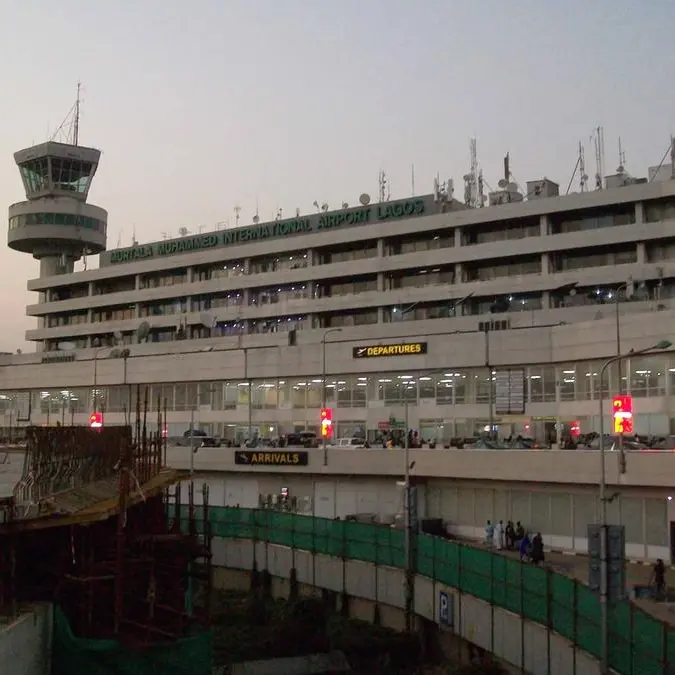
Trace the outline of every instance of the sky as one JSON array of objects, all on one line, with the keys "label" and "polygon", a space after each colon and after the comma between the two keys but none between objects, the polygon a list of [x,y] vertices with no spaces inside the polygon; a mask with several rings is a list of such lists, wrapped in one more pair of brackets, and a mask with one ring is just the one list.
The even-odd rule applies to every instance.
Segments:
[{"label": "sky", "polygon": [[[312,212],[314,200],[334,208],[344,202],[355,204],[363,191],[376,196],[380,169],[389,176],[392,198],[411,195],[413,164],[417,194],[431,191],[435,175],[454,179],[457,198],[463,199],[462,177],[469,169],[469,137],[477,138],[479,163],[491,187],[501,178],[503,155],[510,152],[511,170],[518,183],[547,176],[566,189],[577,160],[579,141],[585,145],[587,173],[595,173],[593,128],[604,127],[606,170],[616,169],[620,137],[628,171],[641,176],[661,161],[675,127],[675,50],[672,46],[675,4],[672,0],[565,0],[222,0],[59,0],[20,0],[0,7],[0,79],[5,91],[0,138],[0,201],[4,208],[25,198],[13,156],[14,151],[52,137],[75,102],[77,81],[83,84],[79,143],[101,149],[103,154],[88,200],[109,211],[108,248],[130,245],[133,233],[141,243],[177,235],[179,228],[216,230],[216,223],[235,224],[235,207],[240,206],[240,225],[249,224],[258,207],[261,220],[272,220],[280,207],[287,215]],[[38,261],[0,246],[0,263],[5,279],[0,308],[4,319],[0,350],[35,349],[24,342],[24,331],[36,326],[23,310],[38,297],[25,289],[27,280],[38,276]]]}]

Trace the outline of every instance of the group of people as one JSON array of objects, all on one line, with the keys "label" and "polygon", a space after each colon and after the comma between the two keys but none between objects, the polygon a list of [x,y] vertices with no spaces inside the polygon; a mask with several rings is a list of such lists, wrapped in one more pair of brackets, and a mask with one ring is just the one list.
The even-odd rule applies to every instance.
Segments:
[{"label": "group of people", "polygon": [[525,530],[521,522],[517,521],[515,525],[509,520],[506,524],[501,520],[495,524],[488,520],[485,529],[485,544],[499,550],[511,550],[518,551],[522,562],[527,560],[536,565],[543,563],[545,558],[544,553],[542,534],[538,533],[532,537]]}]

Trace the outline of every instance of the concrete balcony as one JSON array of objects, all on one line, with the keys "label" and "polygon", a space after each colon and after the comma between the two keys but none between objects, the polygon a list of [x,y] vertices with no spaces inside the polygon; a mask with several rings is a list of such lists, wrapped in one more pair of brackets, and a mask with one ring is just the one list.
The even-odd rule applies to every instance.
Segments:
[{"label": "concrete balcony", "polygon": [[[410,451],[410,460],[414,465],[411,471],[411,477],[510,482],[519,483],[597,485],[600,481],[600,455],[598,451],[518,450],[470,450],[422,449]],[[307,466],[256,466],[235,464],[236,448],[201,448],[194,454],[194,469],[202,473],[225,472],[257,474],[303,474],[317,476],[337,476],[402,477],[404,473],[404,449],[346,449],[328,448],[325,466],[323,449],[264,449],[254,451],[263,453],[308,452]],[[622,476],[619,472],[619,458],[616,452],[606,452],[606,478],[609,486],[672,487],[675,468],[675,453],[654,451],[627,453],[627,471]],[[170,447],[167,452],[168,465],[178,469],[190,469],[190,448]]]}]

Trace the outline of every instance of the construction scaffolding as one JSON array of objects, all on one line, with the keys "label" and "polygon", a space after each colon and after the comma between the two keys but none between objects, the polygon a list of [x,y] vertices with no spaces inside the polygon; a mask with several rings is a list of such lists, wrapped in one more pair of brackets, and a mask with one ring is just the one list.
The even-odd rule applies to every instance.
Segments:
[{"label": "construction scaffolding", "polygon": [[[16,614],[21,606],[36,601],[53,601],[57,606],[55,637],[69,635],[84,650],[100,653],[104,644],[145,652],[166,654],[171,645],[208,633],[211,589],[211,538],[207,487],[203,488],[199,508],[195,504],[195,488],[191,479],[187,487],[187,503],[181,507],[181,481],[190,476],[165,467],[166,441],[162,432],[166,413],[159,412],[155,432],[147,428],[147,391],[142,411],[138,402],[134,426],[93,429],[78,427],[29,428],[23,474],[11,498],[0,503],[0,613]],[[58,665],[59,639],[55,641],[55,672],[73,672],[72,664]],[[169,514],[169,488],[175,486],[175,497]],[[185,667],[177,672],[209,672]],[[83,655],[77,667],[88,665]],[[112,672],[89,666],[93,672]],[[73,642],[66,650],[73,658]],[[127,668],[123,672],[146,672]]]}]

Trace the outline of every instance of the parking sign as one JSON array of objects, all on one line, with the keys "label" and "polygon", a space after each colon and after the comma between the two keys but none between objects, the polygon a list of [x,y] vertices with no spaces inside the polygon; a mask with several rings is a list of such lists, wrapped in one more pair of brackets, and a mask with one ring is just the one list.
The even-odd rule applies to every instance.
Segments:
[{"label": "parking sign", "polygon": [[441,626],[450,627],[452,626],[452,597],[446,592],[441,591],[439,594],[439,623]]}]

